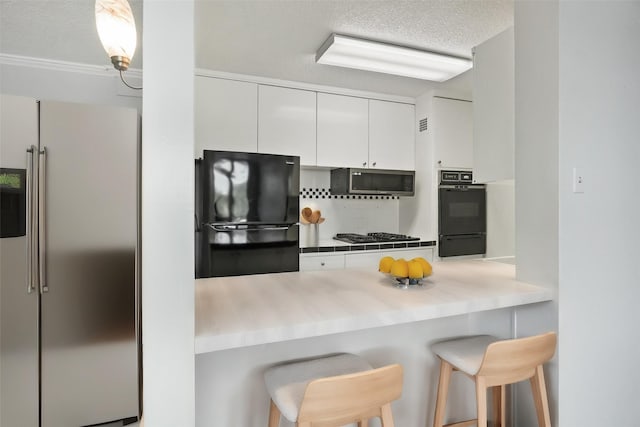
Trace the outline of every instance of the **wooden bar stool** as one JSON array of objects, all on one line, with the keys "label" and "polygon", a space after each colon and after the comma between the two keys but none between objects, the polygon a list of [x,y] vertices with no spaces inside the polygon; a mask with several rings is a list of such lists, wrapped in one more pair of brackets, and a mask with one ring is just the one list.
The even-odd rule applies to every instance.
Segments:
[{"label": "wooden bar stool", "polygon": [[[432,345],[432,350],[441,360],[439,381],[434,421],[434,427],[461,427],[475,425],[487,427],[487,389],[493,386],[493,409],[496,420],[496,425],[504,427],[506,423],[505,390],[506,385],[530,379],[538,420],[539,427],[551,427],[547,395],[542,365],[553,357],[556,348],[557,338],[556,333],[550,332],[544,334],[525,338],[505,340],[486,335],[469,337],[441,342]],[[443,425],[448,391],[451,375],[454,370],[463,372],[475,381],[476,385],[477,415],[476,419]]]},{"label": "wooden bar stool", "polygon": [[332,356],[274,366],[265,371],[265,381],[271,400],[268,427],[278,427],[281,415],[299,427],[332,427],[357,422],[359,427],[367,427],[369,418],[381,417],[383,427],[394,427],[390,403],[401,396],[403,377],[402,367],[397,364],[389,365],[374,370],[366,360],[358,356],[344,353]]}]

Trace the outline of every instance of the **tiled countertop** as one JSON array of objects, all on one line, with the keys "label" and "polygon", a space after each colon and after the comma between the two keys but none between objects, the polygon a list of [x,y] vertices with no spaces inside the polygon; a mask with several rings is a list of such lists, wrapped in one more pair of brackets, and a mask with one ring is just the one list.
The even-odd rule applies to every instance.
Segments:
[{"label": "tiled countertop", "polygon": [[552,299],[553,295],[550,290],[515,280],[515,266],[502,263],[479,260],[433,262],[434,274],[427,279],[424,287],[405,290],[395,288],[388,277],[369,269],[349,269],[284,273],[204,279],[196,280],[196,296],[195,319],[196,327],[195,350],[197,354],[221,350],[405,323],[540,302]]},{"label": "tiled countertop", "polygon": [[417,241],[395,242],[374,243],[360,244],[351,244],[336,240],[320,240],[318,246],[300,247],[300,253],[334,252],[362,251],[365,250],[379,250],[405,248],[411,248],[430,247],[435,246],[436,242],[434,241]]}]

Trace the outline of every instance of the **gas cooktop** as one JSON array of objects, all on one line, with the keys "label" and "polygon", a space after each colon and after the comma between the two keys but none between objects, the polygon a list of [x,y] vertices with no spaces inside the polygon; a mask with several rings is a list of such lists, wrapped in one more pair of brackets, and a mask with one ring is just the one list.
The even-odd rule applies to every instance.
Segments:
[{"label": "gas cooktop", "polygon": [[366,235],[351,233],[338,233],[333,239],[349,243],[369,243],[392,242],[396,242],[417,241],[421,239],[405,235],[381,232],[373,232]]}]

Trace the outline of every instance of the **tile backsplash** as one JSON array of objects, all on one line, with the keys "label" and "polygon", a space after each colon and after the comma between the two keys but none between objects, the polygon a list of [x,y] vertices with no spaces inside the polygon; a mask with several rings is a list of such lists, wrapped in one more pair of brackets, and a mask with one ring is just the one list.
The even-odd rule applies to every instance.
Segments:
[{"label": "tile backsplash", "polygon": [[[319,225],[319,240],[330,240],[338,233],[354,233],[381,232],[398,233],[399,227],[399,201],[397,197],[383,196],[335,196],[330,194],[330,171],[326,169],[306,169],[302,168],[300,176],[300,208],[308,207],[321,210],[322,216],[326,219],[324,223]],[[305,225],[301,225],[301,243],[306,235]]]}]

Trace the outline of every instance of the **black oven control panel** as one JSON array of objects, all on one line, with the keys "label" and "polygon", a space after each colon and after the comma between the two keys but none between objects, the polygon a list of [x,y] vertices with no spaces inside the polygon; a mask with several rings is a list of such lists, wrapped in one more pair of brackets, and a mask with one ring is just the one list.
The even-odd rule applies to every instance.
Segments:
[{"label": "black oven control panel", "polygon": [[473,176],[471,171],[456,171],[440,170],[440,185],[458,185],[473,184]]}]

